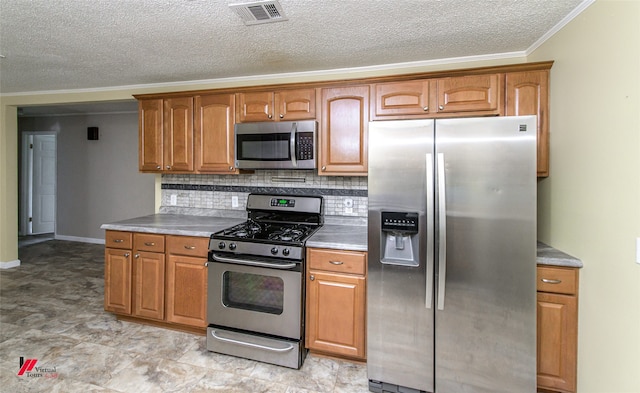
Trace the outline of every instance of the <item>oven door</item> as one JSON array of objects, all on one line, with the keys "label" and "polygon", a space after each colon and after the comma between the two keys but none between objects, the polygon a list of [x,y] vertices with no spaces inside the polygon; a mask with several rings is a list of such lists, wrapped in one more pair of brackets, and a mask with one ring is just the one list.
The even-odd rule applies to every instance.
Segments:
[{"label": "oven door", "polygon": [[209,324],[278,336],[298,340],[302,338],[302,280],[301,263],[282,261],[271,262],[264,260],[242,258],[232,255],[212,254],[208,266],[208,299],[207,314]]}]

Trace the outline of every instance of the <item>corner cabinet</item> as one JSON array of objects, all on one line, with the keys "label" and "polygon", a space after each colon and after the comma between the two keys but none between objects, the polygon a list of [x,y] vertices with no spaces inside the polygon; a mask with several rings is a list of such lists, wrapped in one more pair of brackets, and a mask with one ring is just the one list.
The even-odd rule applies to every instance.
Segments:
[{"label": "corner cabinet", "polygon": [[306,305],[306,327],[305,342],[308,349],[328,354],[362,360],[366,358],[366,253],[349,251],[308,248],[307,252]]},{"label": "corner cabinet", "polygon": [[578,268],[570,268],[538,265],[537,270],[537,382],[538,388],[548,391],[567,393],[574,393],[576,389],[577,361],[577,331],[578,299]]},{"label": "corner cabinet", "polygon": [[206,326],[207,256],[209,238],[204,238],[107,230],[105,237],[105,290],[104,309],[132,321],[139,321],[188,331],[203,332]]},{"label": "corner cabinet", "polygon": [[509,73],[506,74],[506,83],[505,116],[537,115],[537,177],[547,177],[549,173],[549,101],[548,97],[549,93],[549,69]]},{"label": "corner cabinet", "polygon": [[321,99],[321,113],[319,131],[319,175],[335,175],[366,176],[368,169],[368,151],[367,147],[369,114],[369,85],[365,86],[356,86],[329,88],[321,89],[320,95]]}]

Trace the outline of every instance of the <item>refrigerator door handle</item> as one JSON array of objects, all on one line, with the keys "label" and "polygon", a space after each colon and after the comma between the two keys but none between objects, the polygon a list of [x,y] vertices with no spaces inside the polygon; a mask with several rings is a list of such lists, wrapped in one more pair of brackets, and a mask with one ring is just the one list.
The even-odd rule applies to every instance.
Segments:
[{"label": "refrigerator door handle", "polygon": [[434,194],[434,182],[433,161],[432,154],[426,154],[425,160],[426,178],[426,207],[427,225],[426,237],[427,247],[426,270],[426,283],[425,288],[426,292],[425,301],[425,305],[426,309],[431,309],[433,300],[433,282],[434,268],[433,237],[433,220],[434,206],[433,202]]},{"label": "refrigerator door handle", "polygon": [[438,215],[439,229],[438,234],[439,238],[438,267],[438,283],[437,306],[438,310],[444,310],[444,308],[446,273],[446,205],[445,178],[444,157],[444,153],[438,153],[437,157],[438,185]]}]

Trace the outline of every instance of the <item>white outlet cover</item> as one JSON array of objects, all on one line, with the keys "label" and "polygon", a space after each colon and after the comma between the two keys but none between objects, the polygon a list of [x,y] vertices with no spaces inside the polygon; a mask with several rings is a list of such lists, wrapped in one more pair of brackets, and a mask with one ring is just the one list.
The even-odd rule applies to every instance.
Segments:
[{"label": "white outlet cover", "polygon": [[170,205],[174,206],[177,205],[177,196],[176,194],[172,194],[170,197]]},{"label": "white outlet cover", "polygon": [[636,238],[636,263],[640,264],[640,238]]}]

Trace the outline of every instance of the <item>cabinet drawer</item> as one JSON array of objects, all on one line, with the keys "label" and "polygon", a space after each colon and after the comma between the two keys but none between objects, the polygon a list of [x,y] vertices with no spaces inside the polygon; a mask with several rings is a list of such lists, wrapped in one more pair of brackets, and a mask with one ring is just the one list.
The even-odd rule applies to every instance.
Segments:
[{"label": "cabinet drawer", "polygon": [[537,266],[537,291],[544,292],[576,295],[578,287],[578,272],[576,268],[549,267],[541,266]]},{"label": "cabinet drawer", "polygon": [[164,253],[165,239],[164,235],[151,234],[141,233],[134,233],[134,248],[138,251],[142,251],[157,252]]},{"label": "cabinet drawer", "polygon": [[206,258],[208,253],[209,238],[201,237],[177,236],[167,236],[167,250],[169,254],[202,257]]},{"label": "cabinet drawer", "polygon": [[343,273],[357,274],[364,275],[366,271],[366,253],[334,250],[318,249],[308,249],[308,258],[309,268]]},{"label": "cabinet drawer", "polygon": [[132,232],[113,231],[107,230],[105,234],[105,244],[106,248],[132,249]]}]

